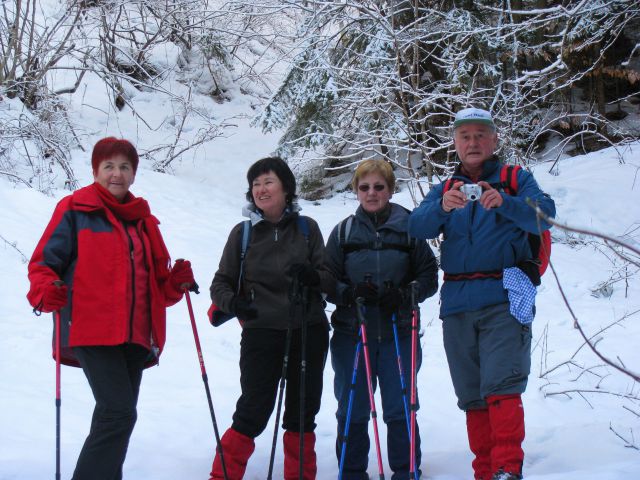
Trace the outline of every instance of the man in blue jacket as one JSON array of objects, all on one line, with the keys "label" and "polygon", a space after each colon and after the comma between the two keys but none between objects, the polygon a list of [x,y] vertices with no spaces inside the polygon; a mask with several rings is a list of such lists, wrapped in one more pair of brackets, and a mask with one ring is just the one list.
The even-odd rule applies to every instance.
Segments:
[{"label": "man in blue jacket", "polygon": [[[533,257],[527,233],[537,233],[551,226],[539,221],[529,202],[533,202],[549,217],[555,217],[555,203],[539,187],[530,172],[517,169],[517,191],[507,194],[499,183],[503,165],[495,154],[498,137],[490,112],[476,108],[467,108],[457,113],[453,125],[453,141],[460,163],[454,173],[452,181],[435,186],[409,217],[409,233],[416,238],[437,238],[442,232],[441,265],[444,272],[444,281],[441,291],[441,312],[445,349],[459,408],[466,412],[469,443],[475,458],[472,463],[475,480],[521,480],[524,454],[521,446],[525,432],[521,395],[525,390],[530,369],[531,322],[535,313],[535,287],[518,266],[526,264]],[[468,186],[477,185],[477,200]]]}]

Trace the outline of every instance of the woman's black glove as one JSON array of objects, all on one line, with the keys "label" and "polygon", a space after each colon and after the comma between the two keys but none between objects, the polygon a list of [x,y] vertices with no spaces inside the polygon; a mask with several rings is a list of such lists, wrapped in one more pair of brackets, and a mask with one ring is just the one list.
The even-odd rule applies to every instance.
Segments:
[{"label": "woman's black glove", "polygon": [[317,270],[309,264],[295,264],[290,267],[289,273],[294,280],[294,281],[298,281],[301,285],[309,287],[316,287],[320,285],[320,276]]},{"label": "woman's black glove", "polygon": [[257,318],[258,313],[254,306],[253,308],[248,301],[243,297],[234,296],[231,302],[231,307],[232,313],[239,319],[244,321],[248,321]]},{"label": "woman's black glove", "polygon": [[405,303],[406,297],[405,293],[403,289],[398,287],[389,286],[389,287],[385,289],[380,298],[380,309],[388,314],[397,313],[400,307]]},{"label": "woman's black glove", "polygon": [[365,305],[374,305],[378,303],[378,287],[375,283],[369,282],[360,282],[352,287],[352,299],[362,298]]}]

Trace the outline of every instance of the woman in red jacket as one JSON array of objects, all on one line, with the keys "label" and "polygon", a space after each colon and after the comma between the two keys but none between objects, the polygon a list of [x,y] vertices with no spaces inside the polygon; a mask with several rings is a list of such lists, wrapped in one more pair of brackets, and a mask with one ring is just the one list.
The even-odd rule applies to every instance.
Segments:
[{"label": "woman in red jacket", "polygon": [[178,261],[170,269],[170,258],[158,227],[158,220],[151,214],[148,203],[142,198],[133,196],[128,190],[134,181],[139,159],[135,147],[126,140],[109,137],[97,142],[91,155],[95,183],[78,190],[60,201],[28,265],[30,289],[27,297],[36,312],[60,312],[62,345],[61,362],[68,365],[81,366],[87,378],[96,402],[91,427],[77,462],[72,480],[120,480],[129,440],[137,417],[136,406],[143,368],[156,364],[164,346],[166,307],[180,301],[184,289],[195,283],[189,261]]}]

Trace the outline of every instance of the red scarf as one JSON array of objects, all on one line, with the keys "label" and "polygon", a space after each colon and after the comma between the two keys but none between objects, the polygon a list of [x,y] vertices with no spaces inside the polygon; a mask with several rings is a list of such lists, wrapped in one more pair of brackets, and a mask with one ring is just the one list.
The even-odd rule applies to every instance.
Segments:
[{"label": "red scarf", "polygon": [[141,197],[136,197],[128,191],[122,204],[105,188],[98,183],[94,183],[93,186],[96,193],[105,206],[119,219],[128,222],[143,220],[142,224],[143,230],[146,234],[150,242],[152,256],[154,260],[156,276],[160,281],[164,280],[169,276],[171,259],[158,227],[159,221],[151,214],[148,202]]}]

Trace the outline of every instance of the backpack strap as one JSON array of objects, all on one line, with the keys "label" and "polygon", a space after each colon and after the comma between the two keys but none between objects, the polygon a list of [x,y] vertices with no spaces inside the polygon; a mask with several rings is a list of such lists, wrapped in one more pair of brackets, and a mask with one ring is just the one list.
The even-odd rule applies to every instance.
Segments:
[{"label": "backpack strap", "polygon": [[[517,174],[522,167],[519,165],[502,165],[500,172],[499,180],[499,184],[491,184],[495,188],[500,188],[510,195],[516,195],[518,191],[518,181]],[[443,191],[443,195],[452,188],[455,180],[452,176],[444,182]]]},{"label": "backpack strap", "polygon": [[451,177],[445,181],[443,189],[443,195],[451,189],[454,183],[454,179],[455,178]]},{"label": "backpack strap", "polygon": [[409,251],[409,252],[413,251],[416,247],[417,243],[417,238],[410,236],[408,232],[407,233],[407,240]]},{"label": "backpack strap", "polygon": [[236,295],[240,293],[241,286],[244,272],[244,262],[249,243],[250,235],[252,226],[251,224],[251,220],[247,220],[243,222],[242,231],[241,249],[240,256],[240,269],[236,291]]},{"label": "backpack strap", "polygon": [[339,237],[338,235],[339,244],[342,248],[346,244],[352,227],[354,217],[355,216],[351,215],[340,222],[339,229]]},{"label": "backpack strap", "polygon": [[416,247],[417,242],[416,238],[412,237],[407,233],[407,238],[406,243],[392,243],[379,241],[359,243],[350,242],[348,240],[355,216],[351,215],[340,222],[338,229],[338,234],[339,244],[345,254],[351,253],[360,250],[368,249],[373,250],[398,250],[409,253]]},{"label": "backpack strap", "polygon": [[241,245],[241,251],[240,256],[241,264],[244,260],[248,247],[251,229],[252,227],[250,219],[243,222],[243,231]]},{"label": "backpack strap", "polygon": [[539,261],[539,267],[540,275],[544,274],[549,264],[550,259],[551,247],[551,234],[550,230],[544,230],[540,236],[540,244],[538,253],[537,257]]},{"label": "backpack strap", "polygon": [[344,254],[366,249],[379,251],[384,250],[396,250],[408,253],[415,247],[415,242],[411,242],[412,238],[408,236],[408,241],[406,244],[381,242],[355,243],[345,243],[342,247]]},{"label": "backpack strap", "polygon": [[308,222],[307,217],[299,215],[298,216],[298,226],[300,230],[304,237],[307,244],[309,243],[310,231]]},{"label": "backpack strap", "polygon": [[512,195],[517,195],[518,189],[518,181],[517,176],[518,172],[522,167],[518,165],[502,165],[500,172],[500,181],[499,185],[507,194]]}]

